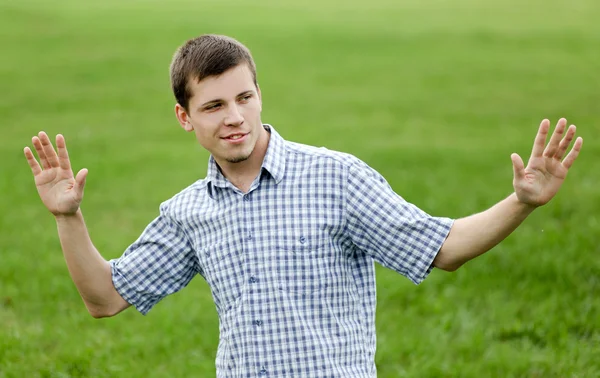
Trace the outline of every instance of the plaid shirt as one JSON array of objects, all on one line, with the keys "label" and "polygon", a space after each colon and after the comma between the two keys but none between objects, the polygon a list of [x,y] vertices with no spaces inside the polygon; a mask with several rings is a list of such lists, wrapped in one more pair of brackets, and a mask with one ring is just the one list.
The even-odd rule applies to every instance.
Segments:
[{"label": "plaid shirt", "polygon": [[454,222],[448,218],[431,217],[396,194],[380,174],[354,156],[286,141],[270,126],[264,125],[271,135],[261,171],[248,192],[243,193],[226,180],[211,157],[206,178],[196,182],[161,205],[160,214],[119,259],[110,261],[114,286],[123,298],[145,314],[163,298],[184,288],[197,273],[208,282],[218,311],[220,338],[216,359],[217,377],[376,377],[374,360],[376,347],[375,324],[376,294],[374,261],[397,272],[419,284],[432,269],[432,262]]}]

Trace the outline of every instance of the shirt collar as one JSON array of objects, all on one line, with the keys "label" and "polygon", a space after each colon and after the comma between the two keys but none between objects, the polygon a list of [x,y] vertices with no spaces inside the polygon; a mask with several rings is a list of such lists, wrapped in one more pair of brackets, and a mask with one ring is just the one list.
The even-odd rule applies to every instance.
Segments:
[{"label": "shirt collar", "polygon": [[[271,134],[268,147],[261,168],[267,171],[273,178],[278,185],[283,179],[285,171],[285,162],[286,156],[285,141],[270,124],[264,124],[263,127]],[[219,168],[212,154],[209,159],[207,173],[207,182],[216,187],[228,187],[228,182]]]},{"label": "shirt collar", "polygon": [[265,124],[264,127],[271,135],[268,148],[262,165],[262,169],[265,169],[274,179],[277,185],[283,180],[285,170],[286,154],[285,141],[270,124]]}]

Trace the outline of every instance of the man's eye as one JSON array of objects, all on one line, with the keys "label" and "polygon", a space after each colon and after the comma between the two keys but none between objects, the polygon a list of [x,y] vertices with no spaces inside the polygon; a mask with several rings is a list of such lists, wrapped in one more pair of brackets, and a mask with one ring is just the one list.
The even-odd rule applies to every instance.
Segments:
[{"label": "man's eye", "polygon": [[207,110],[212,110],[216,109],[221,105],[219,104],[213,104],[215,105],[211,105],[205,108]]},{"label": "man's eye", "polygon": [[242,101],[247,101],[251,99],[253,97],[251,96],[253,95],[250,94],[246,95],[242,97],[241,98]]}]

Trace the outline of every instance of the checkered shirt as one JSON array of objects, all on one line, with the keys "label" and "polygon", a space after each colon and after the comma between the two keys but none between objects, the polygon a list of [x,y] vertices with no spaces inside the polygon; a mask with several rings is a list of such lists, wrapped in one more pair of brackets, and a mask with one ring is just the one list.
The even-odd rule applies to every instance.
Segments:
[{"label": "checkered shirt", "polygon": [[448,234],[453,220],[430,216],[396,194],[381,175],[357,158],[347,154],[286,141],[269,125],[264,126],[271,134],[268,149],[260,173],[245,194],[225,179],[211,156],[206,176],[160,205],[160,213],[120,258],[110,261],[114,286],[123,298],[144,315],[164,297],[185,287],[196,274],[200,274],[209,284],[219,317],[220,340],[216,357],[217,377],[376,377],[374,360],[376,345],[375,325],[376,291],[374,261],[399,273],[418,284],[430,273],[433,260]]}]

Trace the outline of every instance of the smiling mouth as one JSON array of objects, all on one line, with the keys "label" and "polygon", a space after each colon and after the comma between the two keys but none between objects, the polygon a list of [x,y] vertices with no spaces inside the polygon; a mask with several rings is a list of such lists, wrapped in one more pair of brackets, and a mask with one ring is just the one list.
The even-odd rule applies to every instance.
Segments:
[{"label": "smiling mouth", "polygon": [[244,134],[235,134],[237,135],[233,135],[229,137],[224,138],[226,139],[233,140],[236,140],[241,138],[246,135]]},{"label": "smiling mouth", "polygon": [[236,141],[241,139],[247,136],[247,134],[239,133],[241,134],[234,134],[227,137],[222,138],[222,139],[232,141]]}]

